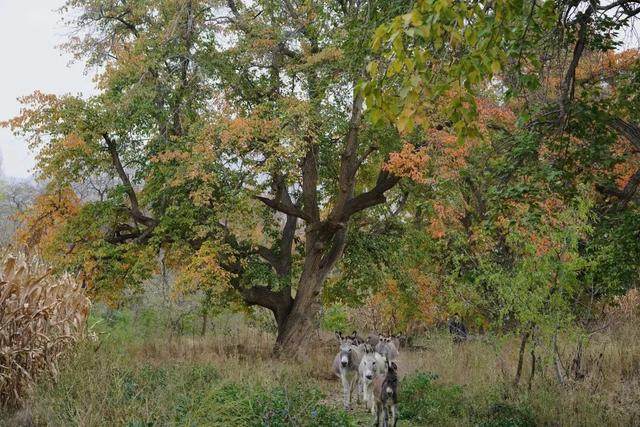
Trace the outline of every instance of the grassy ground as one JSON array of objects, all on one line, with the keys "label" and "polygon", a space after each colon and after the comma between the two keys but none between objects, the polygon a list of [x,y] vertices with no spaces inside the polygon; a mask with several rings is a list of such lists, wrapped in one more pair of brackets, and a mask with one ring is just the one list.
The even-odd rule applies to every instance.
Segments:
[{"label": "grassy ground", "polygon": [[[340,383],[330,375],[330,364],[336,348],[329,335],[319,337],[314,348],[298,361],[275,360],[270,357],[273,335],[256,327],[249,326],[237,316],[224,316],[216,320],[212,330],[204,336],[172,333],[156,312],[116,312],[105,318],[94,317],[99,340],[86,342],[64,361],[57,382],[41,379],[21,412],[4,415],[4,425],[154,426],[174,425],[187,426],[372,425],[372,419],[361,406],[347,413],[341,408]],[[542,366],[528,391],[528,364],[520,389],[512,386],[518,342],[513,338],[487,337],[460,345],[454,345],[445,333],[434,333],[418,342],[420,349],[402,351],[399,362],[401,378],[400,426],[437,425],[527,426],[534,425],[640,425],[640,349],[635,325],[626,325],[615,331],[593,339],[585,356],[587,371],[585,379],[562,387],[557,385],[548,362],[541,360]]]}]

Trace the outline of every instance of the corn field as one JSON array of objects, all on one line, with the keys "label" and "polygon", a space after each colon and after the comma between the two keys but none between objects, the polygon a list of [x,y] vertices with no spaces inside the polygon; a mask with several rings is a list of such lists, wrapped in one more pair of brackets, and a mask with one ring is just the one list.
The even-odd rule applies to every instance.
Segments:
[{"label": "corn field", "polygon": [[7,406],[14,406],[18,405],[29,387],[39,375],[47,373],[55,377],[57,373],[57,362],[63,352],[73,343],[83,336],[90,304],[81,287],[73,277],[67,274],[53,275],[49,267],[39,259],[21,254],[16,256],[7,254],[0,257],[1,262],[0,281],[0,404]]}]

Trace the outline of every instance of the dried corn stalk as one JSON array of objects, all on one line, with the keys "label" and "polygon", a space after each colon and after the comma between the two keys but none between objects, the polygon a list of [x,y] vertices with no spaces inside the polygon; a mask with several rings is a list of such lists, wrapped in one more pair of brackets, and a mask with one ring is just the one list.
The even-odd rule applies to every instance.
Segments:
[{"label": "dried corn stalk", "polygon": [[54,276],[42,261],[21,254],[17,256],[8,255],[0,256],[0,405],[13,406],[19,404],[26,390],[40,373],[49,373],[55,377],[57,373],[56,363],[62,353],[83,335],[88,314],[90,303],[77,281],[69,275]]}]

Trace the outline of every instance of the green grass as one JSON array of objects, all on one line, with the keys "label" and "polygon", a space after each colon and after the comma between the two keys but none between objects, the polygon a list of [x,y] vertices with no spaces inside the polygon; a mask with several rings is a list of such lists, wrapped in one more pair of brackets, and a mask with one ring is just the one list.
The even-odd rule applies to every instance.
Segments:
[{"label": "green grass", "polygon": [[[148,310],[134,314],[129,311],[93,314],[91,323],[99,337],[98,341],[85,341],[65,358],[56,381],[42,379],[25,402],[24,410],[16,414],[0,414],[0,425],[8,425],[93,426],[349,426],[372,425],[372,417],[362,406],[346,413],[342,408],[340,383],[326,376],[335,349],[331,344],[312,353],[312,359],[295,362],[270,358],[273,336],[249,326],[238,317],[221,317],[214,322],[211,333],[204,337],[196,336],[197,322],[177,336],[160,313]],[[405,352],[401,357],[400,406],[400,426],[448,426],[525,427],[537,425],[630,425],[636,417],[639,404],[631,402],[624,408],[617,408],[606,401],[609,390],[595,395],[586,388],[563,389],[544,379],[539,380],[531,392],[514,390],[509,381],[500,379],[495,370],[496,356],[486,344],[472,343],[453,348],[446,336],[441,339],[436,336],[426,343],[435,349],[428,352]],[[618,383],[610,382],[609,391]]]}]

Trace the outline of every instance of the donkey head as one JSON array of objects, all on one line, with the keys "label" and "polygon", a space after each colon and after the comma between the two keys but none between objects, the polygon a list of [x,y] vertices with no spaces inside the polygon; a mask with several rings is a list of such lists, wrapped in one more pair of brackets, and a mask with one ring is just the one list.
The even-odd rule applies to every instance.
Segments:
[{"label": "donkey head", "polygon": [[365,344],[364,347],[364,352],[361,363],[362,368],[362,374],[366,380],[372,380],[377,372],[377,363],[379,363],[379,357],[376,357],[376,353],[372,346]]},{"label": "donkey head", "polygon": [[356,346],[364,343],[364,340],[358,335],[356,330],[355,329],[349,337],[352,341],[355,346],[356,344]]},{"label": "donkey head", "polygon": [[336,331],[336,337],[338,338],[340,345],[339,355],[340,363],[343,367],[347,367],[353,360],[354,343],[352,337],[344,337],[341,332]]}]

